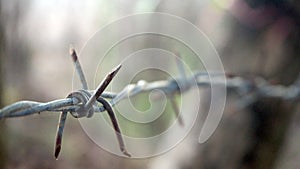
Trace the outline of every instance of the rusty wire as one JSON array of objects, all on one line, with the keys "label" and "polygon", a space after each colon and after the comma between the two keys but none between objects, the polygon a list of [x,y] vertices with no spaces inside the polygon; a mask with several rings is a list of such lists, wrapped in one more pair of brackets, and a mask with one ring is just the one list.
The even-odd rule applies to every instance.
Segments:
[{"label": "rusty wire", "polygon": [[[143,92],[149,92],[153,90],[160,90],[171,100],[171,104],[180,125],[184,124],[173,96],[177,93],[181,92],[182,93],[193,87],[203,88],[204,87],[210,87],[212,83],[213,85],[224,84],[223,79],[219,77],[224,74],[220,73],[215,73],[209,74],[206,72],[195,72],[192,76],[187,76],[184,71],[183,66],[178,61],[177,65],[179,69],[180,77],[176,79],[148,82],[141,80],[135,84],[128,84],[124,89],[117,93],[104,91],[121,67],[121,64],[110,72],[100,84],[96,90],[88,90],[88,86],[82,69],[75,50],[71,48],[70,55],[73,61],[83,89],[71,93],[64,99],[60,99],[44,103],[31,101],[20,101],[12,104],[0,109],[0,119],[24,116],[45,112],[61,112],[57,131],[54,156],[57,158],[61,149],[63,131],[68,112],[75,118],[90,117],[95,113],[107,111],[114,127],[119,144],[120,149],[124,155],[130,157],[130,155],[127,151],[124,143],[119,125],[113,111],[112,106],[114,106],[124,99],[134,96]],[[235,91],[242,97],[236,104],[239,109],[245,108],[257,100],[264,97],[276,97],[285,100],[294,100],[298,101],[300,97],[300,75],[294,83],[289,86],[278,85],[272,84],[260,77],[250,78],[252,79],[225,74],[226,79],[226,89]],[[180,88],[179,84],[184,86],[184,88]],[[105,99],[109,99],[111,101],[106,101]]]}]

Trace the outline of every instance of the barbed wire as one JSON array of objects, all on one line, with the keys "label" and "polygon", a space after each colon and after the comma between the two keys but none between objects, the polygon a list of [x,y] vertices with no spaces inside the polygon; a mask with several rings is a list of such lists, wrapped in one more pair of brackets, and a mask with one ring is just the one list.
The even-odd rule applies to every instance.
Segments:
[{"label": "barbed wire", "polygon": [[[130,157],[130,154],[126,150],[119,125],[112,108],[121,101],[139,94],[143,92],[150,92],[154,90],[160,90],[166,95],[170,102],[180,125],[184,125],[183,121],[180,115],[178,107],[173,96],[179,93],[184,93],[192,88],[199,87],[197,88],[209,87],[212,85],[224,85],[224,75],[226,78],[226,86],[227,90],[233,90],[237,92],[241,98],[236,104],[238,109],[242,109],[261,98],[266,97],[273,97],[280,98],[284,100],[294,100],[298,101],[300,97],[300,75],[294,83],[288,86],[271,84],[266,80],[260,77],[250,78],[246,78],[217,72],[208,74],[209,73],[200,71],[196,72],[190,76],[187,76],[184,71],[183,65],[179,62],[177,64],[180,74],[180,78],[149,82],[142,80],[139,81],[135,84],[130,84],[125,87],[119,93],[109,92],[103,92],[120,69],[121,65],[118,66],[110,72],[100,84],[96,90],[88,90],[88,86],[82,69],[75,50],[71,48],[70,53],[82,85],[82,89],[71,93],[64,99],[60,99],[44,103],[32,101],[20,101],[12,104],[0,109],[0,119],[19,117],[45,112],[61,112],[57,132],[55,146],[55,156],[57,159],[61,149],[63,130],[67,115],[69,112],[74,118],[92,117],[94,113],[98,113],[107,111],[113,125],[119,144],[120,149],[124,155]],[[104,99],[109,99],[109,102]]]},{"label": "barbed wire", "polygon": [[[132,97],[143,92],[147,92],[155,90],[159,90],[168,95],[179,91],[182,92],[186,92],[179,89],[178,82],[183,82],[187,84],[191,84],[196,78],[198,87],[209,87],[212,83],[216,84],[225,82],[218,81],[217,77],[209,78],[209,75],[204,72],[197,72],[192,76],[188,78],[184,81],[180,78],[177,79],[148,82],[144,80],[140,80],[138,83],[134,84],[127,85],[123,90],[118,93],[110,92],[103,92],[100,96],[107,99],[111,99],[110,103],[113,107],[122,100]],[[281,98],[284,100],[298,100],[300,96],[300,86],[297,82],[289,86],[277,85],[272,85],[262,78],[258,78],[250,80],[245,79],[240,77],[236,77],[232,78],[226,78],[226,85],[227,89],[233,90],[237,91],[240,96],[252,95],[256,95],[256,99],[263,97],[276,97]],[[44,103],[40,102],[32,101],[20,101],[12,104],[5,107],[0,110],[0,119],[4,118],[8,118],[24,116],[35,114],[43,112],[55,112],[66,111],[71,112],[74,117],[78,118],[79,115],[76,115],[77,111],[82,105],[80,99],[73,97],[69,97],[64,99],[60,99]],[[107,110],[102,106],[96,106],[94,110],[95,114]],[[77,93],[87,93],[92,94],[96,91],[92,90],[78,90]],[[188,86],[187,90],[191,88],[197,86]]]}]

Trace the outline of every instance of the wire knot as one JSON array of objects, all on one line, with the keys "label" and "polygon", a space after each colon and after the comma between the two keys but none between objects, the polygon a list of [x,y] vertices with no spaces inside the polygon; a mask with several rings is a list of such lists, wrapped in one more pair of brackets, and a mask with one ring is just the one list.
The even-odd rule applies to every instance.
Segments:
[{"label": "wire knot", "polygon": [[73,117],[75,118],[88,117],[88,118],[92,117],[94,113],[94,109],[93,106],[86,108],[85,106],[90,98],[91,96],[91,94],[86,90],[80,90],[73,92],[68,95],[67,98],[69,98],[78,99],[76,100],[80,103],[76,104],[74,102],[74,105],[78,106],[74,111],[70,112]]}]

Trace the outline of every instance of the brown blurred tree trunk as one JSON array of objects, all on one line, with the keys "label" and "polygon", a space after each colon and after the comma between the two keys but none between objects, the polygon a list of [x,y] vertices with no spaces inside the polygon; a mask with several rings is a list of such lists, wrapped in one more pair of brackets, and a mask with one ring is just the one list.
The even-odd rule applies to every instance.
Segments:
[{"label": "brown blurred tree trunk", "polygon": [[[3,74],[3,70],[2,66],[3,62],[4,44],[5,38],[4,40],[3,25],[3,19],[1,15],[0,16],[0,110],[3,106]],[[4,120],[0,120],[0,131],[1,135],[0,140],[0,168],[4,168],[6,161],[6,151],[4,142],[5,140],[5,122]],[[0,15],[2,12],[2,4],[0,0]]]}]

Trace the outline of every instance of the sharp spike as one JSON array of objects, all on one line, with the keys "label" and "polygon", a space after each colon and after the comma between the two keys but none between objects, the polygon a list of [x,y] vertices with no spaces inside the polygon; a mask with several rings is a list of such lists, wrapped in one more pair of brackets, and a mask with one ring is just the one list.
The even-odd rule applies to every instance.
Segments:
[{"label": "sharp spike", "polygon": [[112,108],[108,102],[104,99],[100,97],[97,99],[101,104],[102,102],[103,106],[106,110],[110,118],[114,128],[119,145],[121,152],[125,155],[129,157],[131,157],[131,156],[126,149],[125,144],[123,140],[123,139],[120,128],[119,127],[118,122],[115,116],[115,113],[114,113]]},{"label": "sharp spike", "polygon": [[177,104],[174,97],[175,97],[174,94],[170,96],[169,95],[170,102],[173,109],[178,120],[179,124],[179,125],[184,126],[184,123],[181,115]]},{"label": "sharp spike", "polygon": [[87,82],[85,76],[83,72],[83,70],[79,61],[78,56],[75,49],[71,46],[70,47],[70,51],[69,49],[70,56],[71,56],[75,66],[76,71],[80,79],[82,86],[82,87],[84,90],[88,90],[88,87]]},{"label": "sharp spike", "polygon": [[103,92],[120,69],[121,67],[121,65],[118,65],[117,67],[113,69],[110,73],[108,73],[104,79],[99,85],[92,96],[90,98],[84,107],[87,112],[96,101],[98,97],[99,98]]},{"label": "sharp spike", "polygon": [[65,124],[66,119],[67,117],[67,113],[69,112],[62,112],[60,116],[59,123],[57,129],[56,139],[55,146],[55,151],[54,155],[56,159],[57,159],[61,150],[62,140],[63,132]]}]

